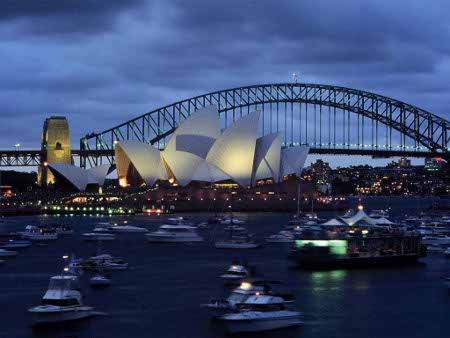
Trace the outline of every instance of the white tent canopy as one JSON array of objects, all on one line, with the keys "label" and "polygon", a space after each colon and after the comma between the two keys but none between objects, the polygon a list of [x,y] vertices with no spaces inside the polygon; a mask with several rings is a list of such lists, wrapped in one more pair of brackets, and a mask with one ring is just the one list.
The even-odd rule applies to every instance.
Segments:
[{"label": "white tent canopy", "polygon": [[347,224],[345,223],[344,223],[335,218],[334,218],[320,225],[323,226],[344,226]]},{"label": "white tent canopy", "polygon": [[363,210],[359,210],[354,216],[346,218],[341,218],[345,223],[351,226],[357,223],[358,222],[363,221],[369,224],[370,225],[376,225],[376,219],[370,218]]}]

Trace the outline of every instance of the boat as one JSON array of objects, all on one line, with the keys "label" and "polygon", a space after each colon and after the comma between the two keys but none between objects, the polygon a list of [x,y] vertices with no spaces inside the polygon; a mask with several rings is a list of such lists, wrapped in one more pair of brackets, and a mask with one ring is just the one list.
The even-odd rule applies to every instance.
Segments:
[{"label": "boat", "polygon": [[426,245],[422,244],[420,235],[411,235],[375,233],[371,235],[347,235],[339,239],[326,237],[307,239],[296,239],[290,253],[289,258],[302,268],[311,269],[359,268],[363,268],[377,266],[402,265],[415,262],[420,258],[425,256],[427,251]]},{"label": "boat", "polygon": [[79,266],[86,270],[100,271],[111,270],[125,270],[129,268],[129,264],[124,261],[120,258],[114,257],[108,254],[99,254],[101,255],[94,256],[81,262]]},{"label": "boat", "polygon": [[18,249],[27,248],[32,246],[32,242],[28,240],[18,240],[10,239],[9,241],[1,243],[0,246],[1,248],[6,249]]},{"label": "boat", "polygon": [[231,231],[242,232],[246,232],[247,230],[246,228],[238,225],[229,225],[225,227],[224,226],[224,231]]},{"label": "boat", "polygon": [[74,232],[73,228],[69,225],[61,224],[57,224],[59,225],[53,226],[53,228],[58,235],[70,235],[74,233]]},{"label": "boat", "polygon": [[220,224],[225,225],[241,225],[245,223],[245,222],[236,218],[232,217],[224,217],[220,222]]},{"label": "boat", "polygon": [[301,312],[291,310],[286,306],[285,301],[282,297],[256,293],[248,298],[243,304],[238,306],[238,312],[225,314],[218,318],[224,323],[228,332],[232,333],[249,332],[255,332],[271,330],[295,326],[299,326],[303,324]]},{"label": "boat", "polygon": [[27,239],[33,241],[38,241],[55,240],[58,238],[58,234],[53,229],[45,227],[40,227],[32,225],[27,225],[24,232],[18,232],[18,233],[22,238]]},{"label": "boat", "polygon": [[181,217],[172,217],[167,219],[167,224],[172,225],[181,225],[190,226],[194,227],[195,225],[194,223],[190,222],[188,218],[183,217],[179,216]]},{"label": "boat", "polygon": [[113,232],[111,233],[120,232],[140,232],[138,233],[148,232],[148,230],[142,227],[134,226],[125,224],[125,225],[112,224],[108,223],[99,223],[93,230],[93,232]]},{"label": "boat", "polygon": [[18,253],[15,251],[3,249],[0,249],[0,257],[13,257],[17,256]]},{"label": "boat", "polygon": [[78,277],[73,275],[66,275],[64,274],[51,277],[49,286],[47,291],[42,299],[42,305],[41,305],[28,309],[32,316],[33,325],[57,323],[82,319],[95,315],[93,307],[83,305]]},{"label": "boat", "polygon": [[90,283],[91,286],[96,287],[101,287],[110,286],[111,284],[111,279],[107,276],[104,274],[100,274],[100,273],[94,276],[89,279]]},{"label": "boat", "polygon": [[228,269],[225,274],[220,275],[220,278],[224,280],[226,284],[227,283],[233,283],[240,282],[244,279],[249,277],[250,276],[250,272],[247,265],[246,264],[235,262]]},{"label": "boat", "polygon": [[292,243],[294,240],[294,235],[289,231],[288,231],[283,230],[278,233],[273,235],[271,235],[264,240],[269,243]]},{"label": "boat", "polygon": [[247,235],[245,236],[233,236],[227,239],[222,240],[215,243],[215,248],[220,249],[252,249],[260,247],[260,244],[255,242],[250,238],[253,236]]},{"label": "boat", "polygon": [[450,257],[450,247],[448,247],[444,252],[445,255]]},{"label": "boat", "polygon": [[113,234],[98,232],[94,233],[85,233],[82,235],[85,241],[96,241],[115,240],[116,238],[117,237]]},{"label": "boat", "polygon": [[445,251],[445,248],[443,246],[436,244],[431,244],[427,246],[427,252],[438,252],[440,253]]},{"label": "boat", "polygon": [[370,214],[369,215],[370,218],[376,218],[374,219],[385,218],[389,218],[389,214],[388,211],[382,210],[372,210]]},{"label": "boat", "polygon": [[196,227],[185,225],[161,225],[157,231],[146,234],[147,240],[149,242],[171,243],[186,242],[198,242],[203,241],[203,238],[196,233]]},{"label": "boat", "polygon": [[450,245],[450,236],[444,235],[427,235],[422,238],[422,242],[426,245]]},{"label": "boat", "polygon": [[248,298],[256,293],[264,293],[264,286],[260,284],[252,283],[247,281],[243,281],[238,287],[234,289],[226,299],[217,299],[213,300],[209,303],[205,304],[201,304],[201,307],[208,309],[211,316],[215,318],[227,313],[231,312],[236,310],[237,305],[245,302]]}]

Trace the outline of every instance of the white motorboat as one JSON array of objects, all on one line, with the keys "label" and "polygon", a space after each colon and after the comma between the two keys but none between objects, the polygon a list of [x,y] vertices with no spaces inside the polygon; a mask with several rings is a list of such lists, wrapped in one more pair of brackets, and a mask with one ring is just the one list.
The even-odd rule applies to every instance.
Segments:
[{"label": "white motorboat", "polygon": [[256,332],[284,328],[294,326],[299,326],[303,324],[301,312],[289,310],[286,306],[283,298],[270,295],[258,294],[258,293],[249,297],[243,304],[239,306],[239,312],[226,314],[218,318],[223,321],[227,330],[231,333],[246,332]]},{"label": "white motorboat", "polygon": [[219,222],[223,225],[241,225],[245,223],[245,222],[236,218],[232,217],[227,217],[223,219]]},{"label": "white motorboat", "polygon": [[444,252],[445,255],[450,257],[450,247],[448,247]]},{"label": "white motorboat", "polygon": [[90,278],[90,285],[94,287],[101,287],[110,286],[111,284],[111,279],[106,276],[102,274],[98,274]]},{"label": "white motorboat", "polygon": [[266,238],[266,242],[273,243],[292,243],[294,240],[294,236],[291,231],[286,231],[282,230],[277,234],[272,235]]},{"label": "white motorboat", "polygon": [[17,256],[17,252],[15,251],[3,249],[0,249],[0,257],[13,257]]},{"label": "white motorboat", "polygon": [[142,227],[134,226],[125,224],[125,225],[112,224],[106,223],[99,223],[93,230],[93,232],[114,232],[112,233],[119,232],[137,232],[141,233],[148,232],[148,230]]},{"label": "white motorboat", "polygon": [[32,314],[33,324],[42,324],[57,323],[85,318],[95,315],[93,307],[83,305],[78,278],[77,276],[69,275],[59,275],[51,277],[49,287],[42,300],[42,305],[30,308],[28,311]]},{"label": "white motorboat", "polygon": [[12,239],[8,241],[0,244],[0,247],[4,249],[16,249],[27,248],[32,246],[32,242],[28,240],[12,240]]},{"label": "white motorboat", "polygon": [[221,299],[213,300],[207,304],[202,304],[200,307],[207,308],[210,314],[214,317],[218,317],[226,313],[236,310],[236,306],[245,302],[248,298],[256,293],[264,293],[264,286],[260,285],[256,285],[252,283],[248,282],[242,282],[239,287],[233,290],[227,299]]},{"label": "white motorboat", "polygon": [[149,242],[171,243],[186,242],[198,242],[203,241],[203,238],[196,233],[196,227],[185,225],[161,225],[157,231],[146,234],[147,240]]},{"label": "white motorboat", "polygon": [[427,235],[429,236],[424,236],[422,239],[422,243],[426,245],[450,245],[450,236],[444,235]]},{"label": "white motorboat", "polygon": [[117,237],[113,234],[98,232],[94,233],[85,233],[82,235],[85,241],[100,241],[115,240],[116,238]]},{"label": "white motorboat", "polygon": [[225,274],[220,275],[220,278],[224,280],[226,282],[238,282],[243,281],[241,280],[250,276],[250,273],[246,266],[239,264],[232,264],[229,268]]},{"label": "white motorboat", "polygon": [[55,240],[58,238],[58,234],[55,231],[55,230],[43,227],[39,227],[32,225],[27,225],[24,232],[18,232],[18,233],[22,238],[31,240],[32,241],[38,241]]}]

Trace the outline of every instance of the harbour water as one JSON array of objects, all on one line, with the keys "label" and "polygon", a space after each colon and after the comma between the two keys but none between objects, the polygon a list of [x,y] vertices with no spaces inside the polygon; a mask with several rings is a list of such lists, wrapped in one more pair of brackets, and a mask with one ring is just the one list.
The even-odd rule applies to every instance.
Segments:
[{"label": "harbour water", "polygon": [[[60,220],[73,225],[75,234],[40,247],[35,246],[20,251],[20,255],[0,266],[0,305],[3,310],[0,328],[0,337],[193,337],[220,337],[226,335],[221,324],[210,320],[207,312],[199,305],[226,294],[218,275],[226,270],[233,258],[244,258],[266,277],[282,281],[281,288],[295,292],[298,309],[304,313],[304,327],[246,336],[272,337],[448,337],[450,330],[450,297],[441,279],[450,273],[450,261],[441,254],[431,253],[418,264],[406,267],[312,272],[292,268],[287,259],[289,246],[285,244],[272,244],[256,250],[240,251],[217,250],[213,247],[212,240],[224,235],[222,231],[211,229],[200,232],[207,241],[193,244],[148,244],[143,234],[119,234],[117,241],[103,242],[101,251],[124,258],[131,266],[130,270],[113,272],[113,286],[102,289],[92,289],[87,283],[88,274],[82,275],[84,302],[109,315],[96,317],[80,322],[46,328],[32,329],[27,308],[38,304],[48,285],[49,277],[60,272],[63,266],[60,258],[65,254],[73,253],[78,257],[88,257],[97,254],[97,244],[83,241],[81,234],[92,230],[93,224],[106,219],[93,217],[65,217]],[[289,219],[291,215],[276,213],[252,213],[236,215],[247,222],[248,230],[259,240],[278,231]],[[26,224],[42,221],[43,217],[17,217],[0,226],[2,232],[23,229]],[[155,229],[164,220],[156,216],[127,216],[129,224],[144,226],[150,230]],[[206,214],[187,215],[199,222],[206,219]],[[392,213],[404,213],[404,208],[393,208]]]}]

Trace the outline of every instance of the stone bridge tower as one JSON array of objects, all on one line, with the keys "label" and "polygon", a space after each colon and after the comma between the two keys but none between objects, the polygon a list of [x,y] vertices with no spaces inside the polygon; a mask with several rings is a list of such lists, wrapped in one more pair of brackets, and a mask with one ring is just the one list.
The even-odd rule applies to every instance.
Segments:
[{"label": "stone bridge tower", "polygon": [[41,143],[42,157],[41,161],[42,165],[39,168],[38,181],[41,186],[45,186],[54,183],[54,176],[45,165],[48,163],[57,163],[72,164],[71,153],[71,144],[69,128],[67,119],[65,117],[55,116],[46,119],[44,123]]}]

